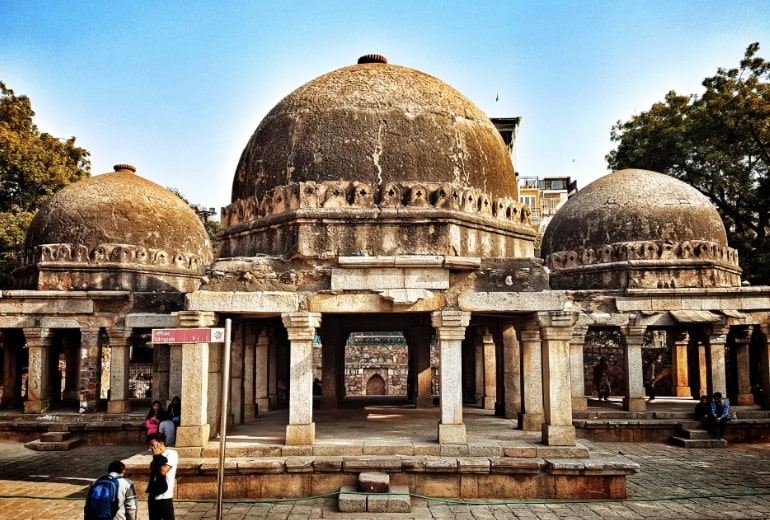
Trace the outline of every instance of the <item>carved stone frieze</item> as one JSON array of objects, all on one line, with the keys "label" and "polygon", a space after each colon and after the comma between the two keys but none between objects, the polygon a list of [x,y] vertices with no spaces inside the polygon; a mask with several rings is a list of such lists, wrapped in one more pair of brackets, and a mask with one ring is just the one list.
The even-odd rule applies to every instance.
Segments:
[{"label": "carved stone frieze", "polygon": [[303,182],[275,187],[258,200],[254,197],[237,200],[223,209],[222,224],[224,228],[261,220],[305,208],[322,209],[374,209],[379,208],[448,210],[475,214],[496,220],[524,226],[531,226],[531,212],[528,206],[508,198],[495,198],[482,191],[452,183],[435,183],[409,182],[389,183],[379,188],[357,181],[326,181],[322,182]]},{"label": "carved stone frieze", "polygon": [[668,261],[690,260],[713,262],[738,267],[738,259],[737,250],[729,247],[723,247],[713,242],[697,240],[674,243],[654,241],[625,242],[605,245],[597,249],[589,248],[573,251],[562,251],[549,254],[546,258],[546,266],[553,271],[568,268],[576,268],[591,265],[637,260]]},{"label": "carved stone frieze", "polygon": [[200,272],[204,264],[204,260],[201,256],[187,252],[171,252],[161,249],[146,248],[142,246],[127,244],[101,244],[90,250],[85,245],[71,244],[43,244],[26,251],[22,258],[22,265],[26,266],[39,264],[56,263],[78,264],[93,266],[109,266],[132,265],[153,266],[167,269]]}]

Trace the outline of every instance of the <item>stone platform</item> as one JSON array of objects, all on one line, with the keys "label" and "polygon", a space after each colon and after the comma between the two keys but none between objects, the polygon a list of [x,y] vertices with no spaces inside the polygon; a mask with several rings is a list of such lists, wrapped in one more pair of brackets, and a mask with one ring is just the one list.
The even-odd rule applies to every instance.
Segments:
[{"label": "stone platform", "polygon": [[[626,476],[638,472],[638,465],[619,455],[603,452],[584,440],[573,446],[545,446],[540,441],[540,432],[525,432],[517,429],[517,422],[496,417],[488,410],[465,408],[464,419],[467,429],[467,442],[462,444],[438,444],[437,437],[439,410],[380,405],[338,410],[315,411],[316,441],[313,445],[288,446],[284,444],[287,412],[279,410],[239,426],[227,435],[224,487],[224,498],[298,498],[335,493],[347,486],[356,486],[360,472],[383,472],[389,475],[391,484],[421,495],[450,498],[622,498],[626,496]],[[216,499],[219,443],[214,441],[204,448],[177,448],[181,458],[177,474],[177,494],[180,499]],[[124,461],[131,474],[140,482],[148,477],[150,454],[140,454]],[[145,489],[140,483],[136,490]]]}]

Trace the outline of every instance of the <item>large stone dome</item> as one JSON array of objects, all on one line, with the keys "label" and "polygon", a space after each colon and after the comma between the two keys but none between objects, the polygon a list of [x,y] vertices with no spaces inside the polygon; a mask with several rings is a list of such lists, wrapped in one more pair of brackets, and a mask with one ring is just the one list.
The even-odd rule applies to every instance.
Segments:
[{"label": "large stone dome", "polygon": [[262,121],[244,149],[233,182],[232,203],[222,210],[222,230],[218,238],[219,258],[273,255],[289,258],[333,258],[345,256],[437,255],[487,257],[532,257],[535,231],[531,228],[530,209],[518,201],[518,190],[510,152],[492,121],[462,94],[440,80],[414,69],[389,64],[381,55],[367,55],[355,65],[330,72],[302,86],[284,98]]},{"label": "large stone dome", "polygon": [[[690,185],[663,174],[639,169],[626,169],[609,174],[588,185],[560,208],[545,230],[540,253],[552,270],[552,285],[556,288],[596,288],[616,286],[625,287],[730,286],[739,284],[736,252],[728,247],[725,229],[719,215],[709,200]],[[702,268],[699,277],[679,277],[685,265]],[[635,277],[627,268],[643,266],[647,269],[647,274]],[[720,274],[708,270],[713,264],[730,272]],[[616,276],[622,270],[629,278],[622,280]],[[655,276],[649,275],[653,267],[659,271]],[[601,277],[593,276],[604,269]]]},{"label": "large stone dome", "polygon": [[[26,235],[24,265],[38,267],[67,265],[67,279],[72,288],[95,289],[105,285],[94,275],[73,276],[72,271],[110,271],[132,269],[200,277],[204,266],[210,264],[213,258],[211,243],[202,223],[194,211],[176,194],[135,174],[135,167],[128,165],[116,165],[114,173],[93,176],[70,185],[58,192],[35,215]],[[59,279],[56,283],[43,283],[48,289],[61,284]],[[139,283],[138,287],[148,288],[147,284]],[[175,283],[164,281],[173,288]]]},{"label": "large stone dome", "polygon": [[359,64],[335,70],[305,84],[284,98],[263,120],[249,141],[241,157],[233,183],[232,201],[254,197],[259,200],[272,188],[294,183],[332,181],[353,179],[376,188],[395,182],[409,181],[450,183],[483,191],[493,198],[508,197],[517,200],[518,189],[509,152],[499,133],[486,115],[468,99],[446,83],[420,71],[390,64],[381,56],[371,55],[359,60]]}]

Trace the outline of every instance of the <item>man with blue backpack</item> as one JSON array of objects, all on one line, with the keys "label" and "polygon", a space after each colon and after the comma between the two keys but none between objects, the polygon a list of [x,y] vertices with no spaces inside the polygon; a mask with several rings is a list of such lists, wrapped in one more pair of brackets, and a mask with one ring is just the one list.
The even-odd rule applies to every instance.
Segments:
[{"label": "man with blue backpack", "polygon": [[84,520],[136,520],[138,510],[136,493],[133,481],[123,476],[125,465],[120,461],[114,461],[109,464],[108,474],[96,480],[91,486],[88,493],[84,510]]}]

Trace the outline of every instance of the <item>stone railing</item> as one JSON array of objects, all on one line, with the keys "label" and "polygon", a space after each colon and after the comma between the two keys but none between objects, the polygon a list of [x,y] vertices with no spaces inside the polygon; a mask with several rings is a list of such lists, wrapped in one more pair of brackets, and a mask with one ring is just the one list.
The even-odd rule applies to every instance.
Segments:
[{"label": "stone railing", "polygon": [[409,182],[392,183],[376,188],[368,184],[352,181],[325,181],[321,182],[302,182],[273,188],[261,198],[240,199],[224,208],[222,214],[222,227],[232,226],[303,209],[341,208],[358,209],[413,209],[422,208],[472,213],[519,225],[531,226],[531,211],[529,206],[509,198],[494,199],[483,191],[450,183],[431,183]]}]

